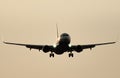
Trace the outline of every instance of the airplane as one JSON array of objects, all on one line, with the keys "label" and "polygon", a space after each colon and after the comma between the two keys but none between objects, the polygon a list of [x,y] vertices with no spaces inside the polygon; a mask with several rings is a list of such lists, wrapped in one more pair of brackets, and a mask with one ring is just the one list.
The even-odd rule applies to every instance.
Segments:
[{"label": "airplane", "polygon": [[117,42],[109,42],[103,43],[93,44],[79,45],[80,44],[76,45],[72,45],[70,44],[71,40],[71,38],[69,34],[67,33],[63,33],[59,36],[58,32],[58,28],[56,25],[57,29],[57,40],[56,45],[39,45],[27,44],[15,43],[3,41],[4,44],[9,44],[14,45],[25,46],[26,48],[30,48],[30,50],[33,49],[38,49],[40,51],[41,50],[45,53],[46,53],[50,52],[49,57],[54,57],[54,54],[60,55],[66,52],[70,53],[69,54],[68,56],[71,57],[75,56],[73,54],[73,52],[77,51],[75,52],[79,53],[81,52],[85,49],[91,49],[95,47],[96,46],[102,45],[113,44]]}]

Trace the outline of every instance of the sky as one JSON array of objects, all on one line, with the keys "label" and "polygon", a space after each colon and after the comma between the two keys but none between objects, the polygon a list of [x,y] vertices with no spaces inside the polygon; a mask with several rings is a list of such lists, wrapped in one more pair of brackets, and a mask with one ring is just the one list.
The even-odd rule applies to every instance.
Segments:
[{"label": "sky", "polygon": [[69,33],[72,39],[71,44],[77,44],[82,45],[80,44],[100,43],[105,42],[116,41],[120,41],[119,37],[120,35],[120,0],[1,0],[0,3],[0,33],[1,37],[0,44],[0,78],[36,78],[71,78],[75,77],[76,78],[120,78],[120,46],[119,42],[116,43],[116,44],[101,46],[96,47],[92,50],[87,49],[80,53],[73,52],[75,57],[73,58],[69,58],[68,55],[70,53],[63,53],[65,54],[59,56],[55,54],[55,58],[49,58],[49,53],[44,53],[37,50],[30,50],[24,47],[18,46],[6,45],[2,43],[2,40],[12,42],[22,43],[35,44],[54,44],[56,40],[56,23],[58,24],[59,30],[59,34],[63,33],[64,32]]}]

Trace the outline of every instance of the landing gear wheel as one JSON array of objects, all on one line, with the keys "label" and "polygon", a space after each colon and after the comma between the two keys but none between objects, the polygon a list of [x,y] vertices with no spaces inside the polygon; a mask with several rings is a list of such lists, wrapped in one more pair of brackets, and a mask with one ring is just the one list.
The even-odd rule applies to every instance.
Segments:
[{"label": "landing gear wheel", "polygon": [[54,54],[52,53],[50,53],[50,57],[54,57]]},{"label": "landing gear wheel", "polygon": [[74,56],[72,52],[71,54],[70,52],[69,57],[73,57]]}]

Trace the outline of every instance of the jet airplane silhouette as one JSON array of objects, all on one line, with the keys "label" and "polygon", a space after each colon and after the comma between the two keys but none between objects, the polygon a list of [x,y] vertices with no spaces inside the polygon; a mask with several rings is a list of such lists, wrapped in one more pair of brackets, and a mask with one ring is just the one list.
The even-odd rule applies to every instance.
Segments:
[{"label": "jet airplane silhouette", "polygon": [[62,33],[59,37],[58,32],[58,26],[57,28],[57,42],[55,46],[53,45],[39,45],[27,44],[15,43],[3,41],[5,42],[2,43],[14,45],[25,46],[28,48],[30,48],[30,50],[33,49],[38,49],[40,51],[41,50],[45,53],[51,52],[50,53],[49,57],[50,55],[50,57],[54,57],[54,54],[60,55],[64,53],[64,52],[68,52],[70,54],[67,56],[72,57],[74,56],[73,53],[74,52],[80,53],[81,52],[85,49],[91,49],[95,47],[96,46],[102,45],[113,44],[117,42],[109,42],[103,43],[93,44],[79,45],[70,45],[71,39],[70,35],[67,33]]}]

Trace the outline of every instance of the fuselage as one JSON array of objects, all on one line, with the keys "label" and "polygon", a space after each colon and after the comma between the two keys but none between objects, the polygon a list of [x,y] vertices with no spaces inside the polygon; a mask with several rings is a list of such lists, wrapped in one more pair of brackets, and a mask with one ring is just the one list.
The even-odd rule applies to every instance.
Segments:
[{"label": "fuselage", "polygon": [[69,34],[65,33],[63,33],[63,35],[62,33],[58,39],[55,52],[57,54],[62,54],[67,51],[68,51],[70,42],[71,42],[71,38]]},{"label": "fuselage", "polygon": [[58,39],[58,44],[57,42],[58,45],[62,44],[66,44],[66,45],[70,44],[71,40],[71,38],[69,34],[65,33],[63,33],[63,35],[62,33]]}]

